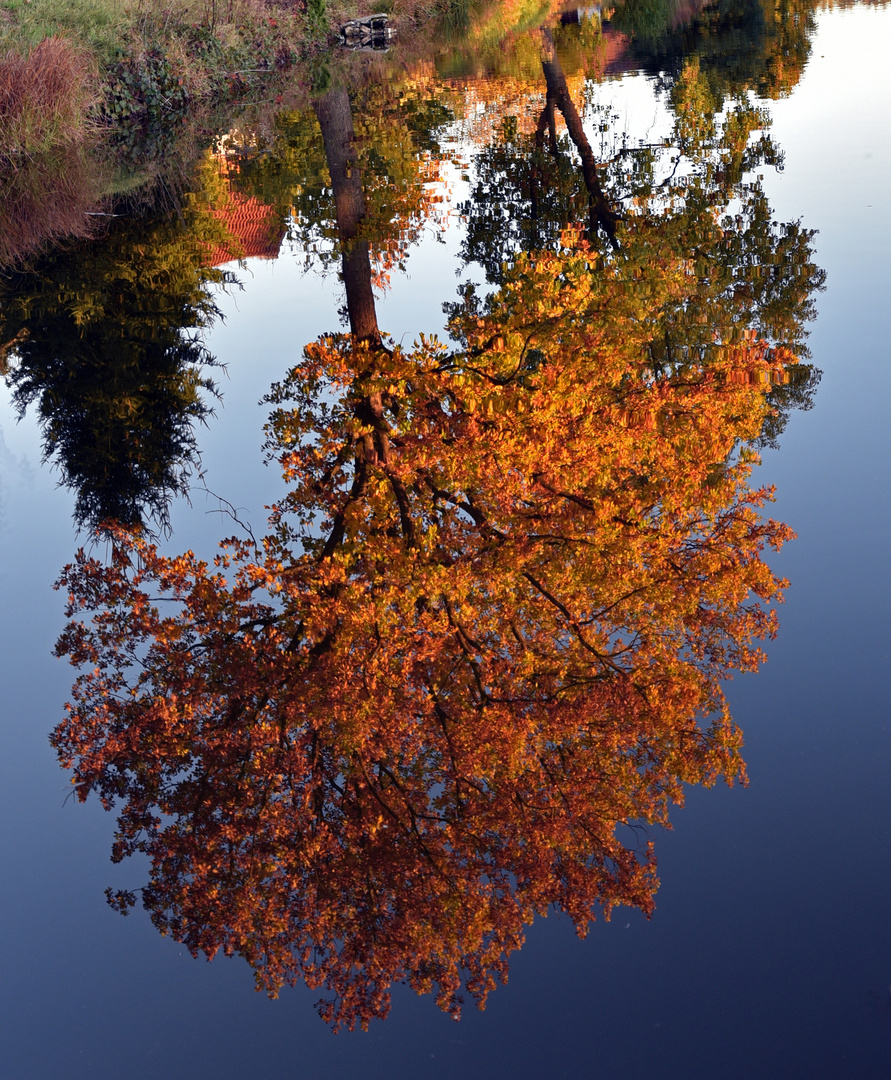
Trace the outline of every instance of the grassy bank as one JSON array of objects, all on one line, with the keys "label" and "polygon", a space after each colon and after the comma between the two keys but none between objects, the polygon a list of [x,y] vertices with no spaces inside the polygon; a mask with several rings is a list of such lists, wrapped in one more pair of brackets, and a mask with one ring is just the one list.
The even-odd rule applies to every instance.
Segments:
[{"label": "grassy bank", "polygon": [[[4,141],[0,154],[33,153],[57,129],[59,144],[78,136],[76,116],[84,130],[98,123],[109,125],[160,123],[182,116],[193,106],[234,96],[290,66],[327,32],[324,17],[300,5],[262,0],[171,0],[164,8],[142,0],[8,0],[0,5],[0,87],[8,96],[0,102],[0,136]],[[65,113],[65,123],[54,127],[43,122],[53,90],[46,74],[54,68],[76,71],[68,86],[59,86],[58,111]]]},{"label": "grassy bank", "polygon": [[[161,0],[0,0],[0,168],[8,167],[25,156],[66,145],[99,127],[126,130],[149,125],[168,126],[199,108],[243,99],[275,88],[286,71],[289,82],[312,81],[312,58],[331,46],[340,23],[357,16],[387,9],[399,19],[422,22],[442,6],[465,0]],[[54,70],[64,73],[63,79],[51,79]]]},{"label": "grassy bank", "polygon": [[[412,38],[438,24],[437,36],[465,32],[470,22],[490,20],[503,33],[502,22],[515,26],[527,8],[546,10],[549,0],[160,0],[0,0],[0,168],[52,147],[67,145],[99,126],[124,132],[149,125],[167,126],[203,106],[238,100],[266,90],[275,98],[275,81],[304,82],[307,89],[317,89],[312,69],[326,66],[319,58],[336,40],[336,29],[346,20],[376,12],[388,12],[398,32]],[[52,71],[65,73],[53,83]]]}]

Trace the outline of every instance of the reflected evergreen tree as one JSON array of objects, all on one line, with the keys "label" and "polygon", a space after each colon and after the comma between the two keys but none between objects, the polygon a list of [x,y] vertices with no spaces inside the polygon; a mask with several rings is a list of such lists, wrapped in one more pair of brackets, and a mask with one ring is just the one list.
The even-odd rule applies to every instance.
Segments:
[{"label": "reflected evergreen tree", "polygon": [[612,27],[636,41],[645,42],[659,41],[669,32],[675,22],[679,6],[676,0],[620,0],[611,14],[610,22]]},{"label": "reflected evergreen tree", "polygon": [[219,315],[208,287],[231,280],[226,273],[204,265],[213,246],[232,240],[227,230],[213,215],[213,169],[207,165],[199,176],[195,194],[185,195],[177,212],[144,208],[133,217],[122,211],[99,239],[68,244],[4,278],[0,292],[0,340],[11,342],[6,378],[20,414],[33,404],[37,408],[44,439],[44,457],[59,466],[63,484],[76,492],[75,519],[81,526],[112,518],[129,526],[148,524],[166,526],[170,497],[185,493],[198,460],[194,426],[208,417],[214,385],[204,372],[215,363],[199,340],[201,332]]}]

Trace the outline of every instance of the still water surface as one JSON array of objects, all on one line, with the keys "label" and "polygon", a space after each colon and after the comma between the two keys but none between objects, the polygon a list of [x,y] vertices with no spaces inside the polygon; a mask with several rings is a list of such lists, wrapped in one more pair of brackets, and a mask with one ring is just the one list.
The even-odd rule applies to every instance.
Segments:
[{"label": "still water surface", "polygon": [[[115,424],[94,385],[42,400],[61,403],[58,451],[72,432],[65,472],[40,464],[45,446],[33,403],[20,422],[9,398],[2,411],[0,526],[2,533],[4,975],[2,1072],[10,1077],[91,1076],[114,1068],[132,1077],[396,1076],[885,1077],[891,1072],[891,941],[885,916],[889,892],[888,713],[882,676],[888,643],[888,241],[888,11],[860,7],[819,13],[803,73],[713,66],[707,45],[622,52],[607,34],[592,46],[575,24],[517,39],[514,66],[488,56],[439,76],[426,68],[384,90],[372,81],[285,117],[258,136],[266,153],[207,159],[178,217],[136,216],[88,244],[51,254],[4,299],[4,317],[29,295],[31,361],[77,355],[49,311],[63,280],[85,295],[109,262],[158,258],[157,271],[115,329],[103,324],[89,346],[121,361],[120,338],[143,341],[143,355],[192,359],[186,337],[158,338],[144,327],[194,325],[206,295],[221,309],[203,336],[221,398],[196,437],[204,483],[259,533],[269,505],[287,495],[276,463],[263,464],[264,398],[300,358],[303,345],[343,328],[339,307],[357,335],[373,338],[376,324],[407,350],[419,334],[445,333],[444,310],[463,281],[496,298],[517,250],[564,253],[591,246],[603,267],[625,258],[630,286],[601,296],[597,327],[616,356],[640,338],[667,379],[692,357],[747,379],[724,379],[740,412],[754,408],[768,390],[787,423],[770,434],[754,482],[778,488],[771,513],[799,535],[768,561],[790,584],[766,667],[728,685],[730,708],[744,735],[749,787],[691,787],[670,832],[653,828],[661,884],[651,919],[622,906],[579,941],[566,914],[537,919],[482,1014],[468,1002],[457,1025],[427,997],[397,987],[390,1016],[363,1032],[331,1034],[313,1010],[319,991],[287,988],[276,1001],[254,992],[252,973],[242,959],[193,960],[183,945],[159,935],[139,906],[126,920],[103,904],[103,889],[138,889],[148,872],[136,857],[115,868],[108,861],[114,822],[93,797],[77,804],[46,740],[69,698],[73,672],[49,653],[63,625],[63,598],[50,587],[79,544],[72,513],[86,525],[124,489],[107,479]],[[212,554],[219,539],[237,530],[192,468],[190,501],[174,497],[163,551]],[[151,521],[180,475],[198,405],[185,415],[126,496]],[[734,91],[745,82],[747,107],[767,110],[773,144],[743,161],[727,130]],[[722,353],[735,328],[803,360],[794,379],[752,378],[760,357]],[[707,423],[689,443],[674,441],[666,468],[678,489],[700,461]],[[239,282],[220,283],[219,225],[240,233],[243,249],[280,255],[224,265]],[[362,170],[344,168],[336,206],[325,170],[335,173],[352,122]],[[690,410],[732,441],[747,434],[727,411],[712,415],[704,397]],[[571,303],[559,333],[571,347],[594,325],[592,308],[575,320]],[[523,443],[532,419],[500,435],[531,473]],[[556,461],[572,434],[560,427],[547,453]],[[54,369],[39,369],[39,388],[58,392]],[[584,172],[586,144],[599,166],[596,186]],[[157,417],[176,414],[177,402],[158,393]],[[521,296],[523,312],[540,300],[541,281]],[[633,452],[653,434],[644,416],[640,422]],[[573,106],[584,121],[584,139],[573,140]],[[550,152],[550,101],[560,154]],[[160,265],[163,254],[183,249],[182,262]],[[291,207],[289,238],[276,232]],[[586,382],[590,402],[603,387]]]}]

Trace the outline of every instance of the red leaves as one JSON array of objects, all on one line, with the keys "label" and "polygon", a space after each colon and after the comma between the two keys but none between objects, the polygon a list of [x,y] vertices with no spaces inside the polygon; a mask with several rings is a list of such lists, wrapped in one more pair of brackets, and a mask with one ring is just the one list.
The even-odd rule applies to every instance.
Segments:
[{"label": "red leaves", "polygon": [[650,913],[657,882],[651,847],[630,842],[626,823],[664,824],[687,784],[744,778],[739,735],[724,706],[720,680],[761,661],[756,639],[773,633],[774,616],[762,607],[781,587],[760,557],[791,534],[757,512],[770,493],[746,487],[752,455],[735,447],[756,435],[767,411],[764,396],[778,359],[757,342],[715,350],[712,364],[656,380],[640,361],[641,347],[607,276],[595,276],[578,246],[565,255],[520,259],[486,315],[461,328],[469,348],[450,357],[436,341],[421,341],[412,352],[352,349],[348,338],[323,337],[275,393],[269,440],[292,486],[260,548],[228,540],[212,567],[190,553],[167,559],[141,537],[113,529],[110,565],[80,554],[59,581],[70,592],[69,615],[94,611],[91,623],[70,623],[56,650],[95,669],[79,677],[67,717],[52,738],[78,789],[121,807],[115,858],[144,851],[152,864],[143,900],[156,925],[195,952],[243,954],[268,992],[297,979],[326,990],[325,1019],[351,1027],[387,1013],[389,985],[402,980],[458,1016],[462,991],[482,1005],[533,918],[554,903],[570,915],[582,935],[595,913],[626,903]]}]

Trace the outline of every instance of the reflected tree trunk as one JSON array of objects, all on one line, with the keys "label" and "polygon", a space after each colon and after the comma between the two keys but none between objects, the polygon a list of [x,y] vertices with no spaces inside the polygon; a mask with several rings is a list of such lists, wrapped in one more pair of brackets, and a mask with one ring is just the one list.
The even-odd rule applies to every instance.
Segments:
[{"label": "reflected tree trunk", "polygon": [[569,92],[565,76],[556,53],[553,37],[549,29],[542,27],[542,66],[546,81],[547,90],[546,103],[536,134],[537,146],[542,144],[545,127],[550,131],[551,152],[556,153],[556,141],[554,109],[558,108],[564,118],[569,136],[581,156],[583,177],[589,200],[589,231],[593,235],[599,227],[604,231],[613,247],[618,248],[615,226],[620,217],[611,207],[600,184],[595,156],[585,133],[581,118]]},{"label": "reflected tree trunk", "polygon": [[334,89],[313,105],[320,125],[335,200],[337,224],[342,254],[342,274],[345,285],[351,332],[357,340],[376,346],[382,345],[376,315],[373,293],[369,243],[360,237],[360,227],[366,213],[366,206],[362,185],[362,171],[358,164],[351,108],[346,89]]},{"label": "reflected tree trunk", "polygon": [[[317,102],[314,107],[320,124],[334,195],[348,313],[354,344],[368,345],[370,358],[388,351],[382,340],[377,320],[373,290],[369,242],[361,237],[361,226],[367,211],[358,161],[350,101],[346,89],[335,89]],[[354,481],[346,505],[335,517],[321,557],[328,558],[342,544],[345,533],[345,515],[349,506],[365,496],[370,468],[381,468],[388,478],[399,506],[402,535],[409,548],[416,545],[415,527],[410,514],[408,495],[394,468],[390,431],[380,391],[364,392],[359,388],[364,380],[359,375],[352,405],[354,413],[366,430],[356,442]],[[362,375],[372,375],[371,365]]]}]

